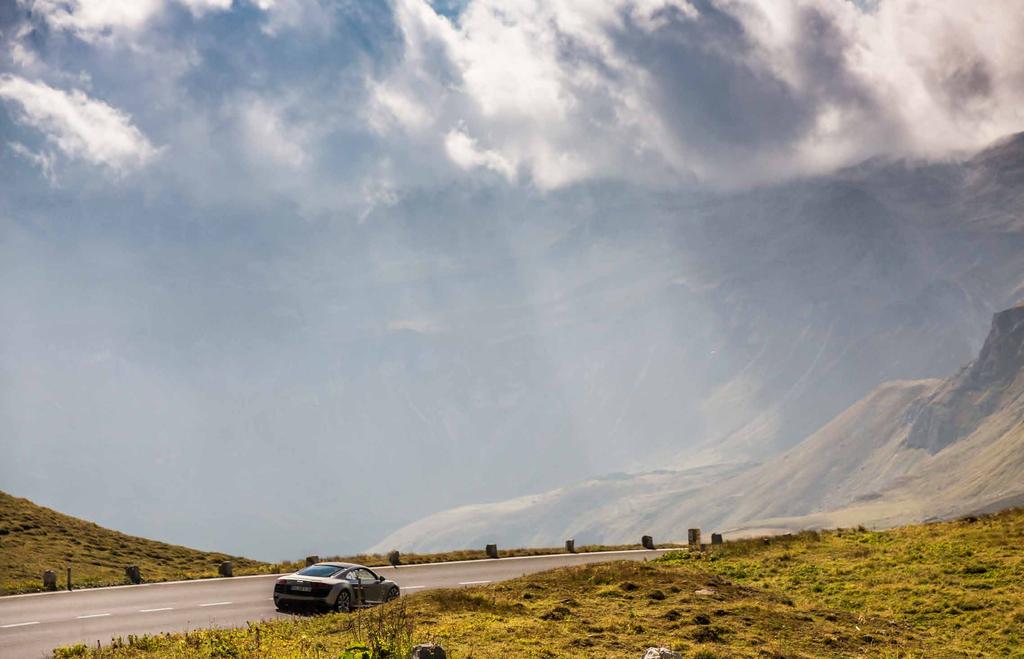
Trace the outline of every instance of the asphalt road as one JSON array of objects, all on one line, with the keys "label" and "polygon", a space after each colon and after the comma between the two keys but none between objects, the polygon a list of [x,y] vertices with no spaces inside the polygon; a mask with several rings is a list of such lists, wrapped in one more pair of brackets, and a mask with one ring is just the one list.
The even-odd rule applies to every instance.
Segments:
[{"label": "asphalt road", "polygon": [[[257,576],[124,586],[4,597],[0,598],[0,656],[9,659],[47,657],[55,647],[77,643],[106,644],[113,638],[212,627],[235,627],[253,621],[289,617],[275,610],[272,600],[273,583],[279,575]],[[493,559],[373,569],[398,583],[406,595],[426,589],[467,586],[490,583],[563,566],[619,560],[646,560],[660,555],[664,550],[633,550]]]}]

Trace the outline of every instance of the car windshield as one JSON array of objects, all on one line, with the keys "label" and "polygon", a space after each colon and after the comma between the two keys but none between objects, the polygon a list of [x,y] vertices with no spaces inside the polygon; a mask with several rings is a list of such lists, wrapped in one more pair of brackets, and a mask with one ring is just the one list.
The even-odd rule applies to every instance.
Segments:
[{"label": "car windshield", "polygon": [[335,566],[325,565],[312,565],[301,570],[296,574],[303,576],[328,577],[339,571],[339,568]]}]

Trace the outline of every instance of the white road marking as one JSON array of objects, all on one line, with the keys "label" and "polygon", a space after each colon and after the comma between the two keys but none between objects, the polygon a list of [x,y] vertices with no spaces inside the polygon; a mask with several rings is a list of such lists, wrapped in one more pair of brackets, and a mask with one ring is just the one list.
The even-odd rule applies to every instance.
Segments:
[{"label": "white road marking", "polygon": [[77,619],[85,619],[102,617],[106,617],[112,615],[109,613],[100,613],[96,614],[92,614],[84,615],[77,616]]},{"label": "white road marking", "polygon": [[401,590],[412,590],[425,588],[427,586],[420,585],[416,585],[418,586],[407,586],[401,587]]},{"label": "white road marking", "polygon": [[153,612],[166,611],[173,610],[173,607],[163,607],[161,608],[156,608],[139,610],[139,612],[144,613]]},{"label": "white road marking", "polygon": [[229,605],[233,603],[234,602],[227,601],[223,601],[225,602],[220,602],[200,604],[199,606],[202,607],[207,607],[225,605]]},{"label": "white road marking", "polygon": [[8,628],[12,628],[32,625],[41,624],[37,621],[32,621],[28,622],[15,623],[11,624],[0,625],[0,628],[6,629]]},{"label": "white road marking", "polygon": [[478,581],[474,581],[460,582],[459,585],[474,585],[491,583],[491,581],[489,580],[480,580]]}]

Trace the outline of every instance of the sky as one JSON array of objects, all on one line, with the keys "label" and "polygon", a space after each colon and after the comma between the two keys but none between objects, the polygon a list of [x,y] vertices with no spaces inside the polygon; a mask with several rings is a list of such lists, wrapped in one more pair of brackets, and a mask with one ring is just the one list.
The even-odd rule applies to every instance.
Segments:
[{"label": "sky", "polygon": [[[670,249],[654,240],[615,238],[622,224],[641,226],[662,216],[665,200],[734,193],[820,175],[873,158],[951,160],[1024,128],[1024,5],[1015,2],[940,0],[464,0],[0,0],[0,440],[0,488],[122,530],[270,559],[361,549],[403,523],[450,505],[529,493],[567,479],[646,466],[629,443],[642,436],[671,443],[671,426],[685,422],[669,400],[640,414],[617,411],[593,421],[597,400],[626,399],[644,378],[683,388],[644,345],[667,345],[683,320],[654,299],[640,313],[631,304],[653,279],[673,276]],[[611,339],[622,349],[603,368],[580,366],[582,356],[599,354]],[[603,222],[596,238],[574,234],[583,218]],[[584,245],[567,254],[547,249],[569,237]],[[568,379],[598,394],[587,399],[565,389]],[[600,302],[567,295],[600,285]],[[589,437],[600,430],[608,441],[591,447]],[[605,324],[614,310],[624,325]]]}]

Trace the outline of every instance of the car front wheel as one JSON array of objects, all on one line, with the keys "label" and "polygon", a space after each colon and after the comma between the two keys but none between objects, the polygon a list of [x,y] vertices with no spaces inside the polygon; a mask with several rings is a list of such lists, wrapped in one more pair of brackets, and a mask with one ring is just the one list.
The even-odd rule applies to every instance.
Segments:
[{"label": "car front wheel", "polygon": [[399,589],[397,586],[393,586],[387,591],[384,602],[389,602],[399,597]]},{"label": "car front wheel", "polygon": [[351,611],[351,596],[347,590],[342,590],[337,597],[334,609],[339,612],[347,612]]}]

